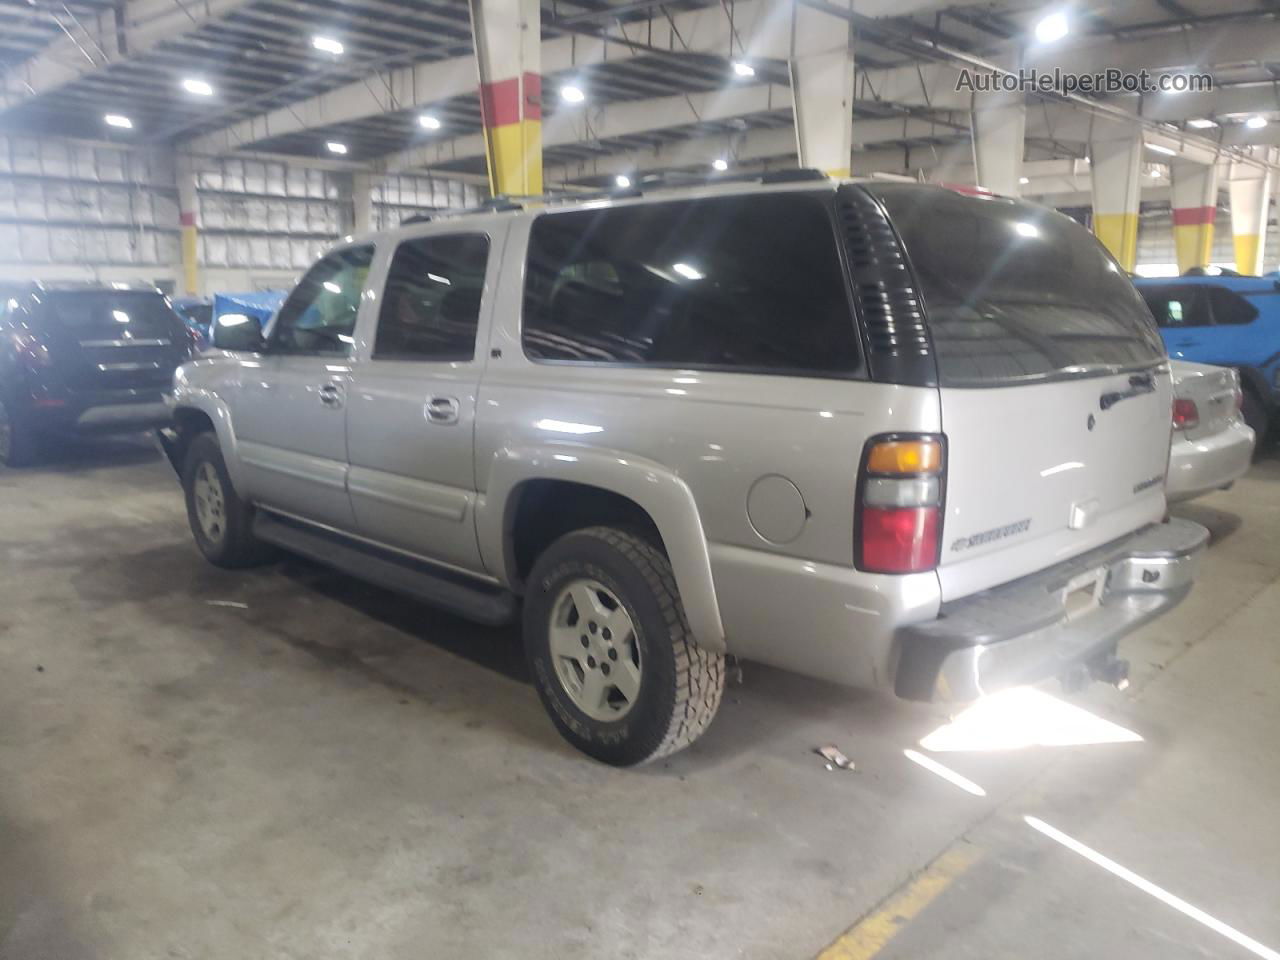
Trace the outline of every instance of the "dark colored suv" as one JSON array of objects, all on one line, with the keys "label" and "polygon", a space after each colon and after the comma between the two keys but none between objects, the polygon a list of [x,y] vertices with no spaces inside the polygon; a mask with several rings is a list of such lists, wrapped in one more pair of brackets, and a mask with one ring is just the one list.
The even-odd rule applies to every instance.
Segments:
[{"label": "dark colored suv", "polygon": [[153,289],[95,285],[34,284],[6,289],[0,296],[0,461],[14,467],[32,461],[38,452],[41,438],[51,434],[71,435],[142,430],[165,422],[171,417],[162,396],[171,384],[174,369],[192,355],[193,338],[164,296]]}]

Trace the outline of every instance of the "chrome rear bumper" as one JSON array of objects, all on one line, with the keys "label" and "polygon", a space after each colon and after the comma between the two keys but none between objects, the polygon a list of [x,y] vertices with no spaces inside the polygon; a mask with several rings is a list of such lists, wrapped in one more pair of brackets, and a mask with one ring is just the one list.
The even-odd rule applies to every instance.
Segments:
[{"label": "chrome rear bumper", "polygon": [[1190,590],[1209,536],[1204,526],[1176,518],[1166,523],[1148,526],[1128,536],[1017,581],[942,606],[938,619],[900,629],[895,688],[899,696],[914,700],[967,701],[1003,688],[1061,676],[1083,664],[1112,655],[1119,639],[1179,603]]}]

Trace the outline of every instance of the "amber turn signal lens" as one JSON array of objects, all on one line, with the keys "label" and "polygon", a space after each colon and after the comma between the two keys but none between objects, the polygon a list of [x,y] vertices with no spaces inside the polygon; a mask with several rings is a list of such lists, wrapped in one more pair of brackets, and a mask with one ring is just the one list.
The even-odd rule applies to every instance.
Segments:
[{"label": "amber turn signal lens", "polygon": [[874,474],[900,475],[940,472],[942,464],[941,444],[933,440],[903,440],[876,443],[869,451],[867,463],[867,472]]}]

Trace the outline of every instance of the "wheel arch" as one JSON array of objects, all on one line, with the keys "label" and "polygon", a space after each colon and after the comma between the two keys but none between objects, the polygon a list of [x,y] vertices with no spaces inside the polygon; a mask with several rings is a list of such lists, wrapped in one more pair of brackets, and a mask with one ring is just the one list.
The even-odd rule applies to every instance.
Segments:
[{"label": "wheel arch", "polygon": [[489,476],[488,490],[477,509],[477,531],[485,564],[492,573],[517,593],[523,592],[523,581],[539,549],[570,530],[602,523],[649,530],[668,557],[694,637],[700,646],[716,652],[725,652],[724,630],[719,610],[706,540],[693,494],[680,478],[660,464],[618,452],[596,449],[568,448],[552,450],[504,450],[498,455]]}]

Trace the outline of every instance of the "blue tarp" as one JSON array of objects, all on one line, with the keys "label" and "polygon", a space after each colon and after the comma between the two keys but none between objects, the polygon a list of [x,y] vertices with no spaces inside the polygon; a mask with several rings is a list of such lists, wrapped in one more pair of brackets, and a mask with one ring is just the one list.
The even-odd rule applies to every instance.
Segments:
[{"label": "blue tarp", "polygon": [[255,318],[264,329],[271,318],[283,303],[288,291],[272,290],[268,291],[236,293],[217,293],[214,297],[214,319],[225,314],[242,314]]}]

